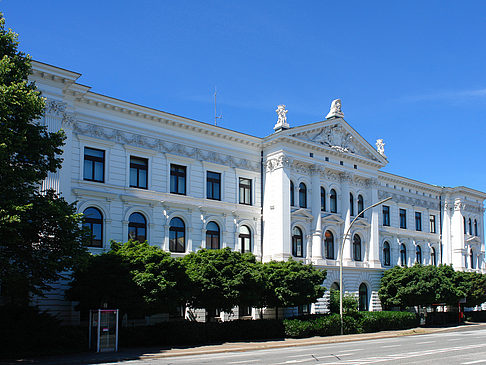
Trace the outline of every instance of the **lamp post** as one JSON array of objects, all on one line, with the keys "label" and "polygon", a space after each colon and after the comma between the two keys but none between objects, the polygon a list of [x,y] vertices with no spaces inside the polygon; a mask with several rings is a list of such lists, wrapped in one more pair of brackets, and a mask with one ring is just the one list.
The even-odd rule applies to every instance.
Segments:
[{"label": "lamp post", "polygon": [[341,335],[345,334],[344,333],[343,314],[343,250],[346,239],[349,233],[351,228],[357,219],[361,216],[368,210],[379,205],[380,205],[389,200],[393,197],[389,197],[376,203],[368,207],[359,213],[353,220],[346,231],[341,242],[339,254],[340,258],[340,280],[339,285],[340,285],[339,289],[340,293],[340,313],[341,331]]}]

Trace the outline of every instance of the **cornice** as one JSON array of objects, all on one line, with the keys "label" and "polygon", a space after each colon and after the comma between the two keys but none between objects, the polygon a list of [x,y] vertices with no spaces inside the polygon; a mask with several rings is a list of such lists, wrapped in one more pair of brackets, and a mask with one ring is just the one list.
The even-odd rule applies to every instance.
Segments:
[{"label": "cornice", "polygon": [[439,200],[428,200],[416,197],[413,197],[401,194],[395,192],[391,192],[383,190],[378,190],[378,199],[384,199],[390,196],[392,197],[392,201],[396,203],[401,203],[428,209],[438,210],[439,206]]},{"label": "cornice", "polygon": [[213,151],[187,146],[183,144],[169,141],[163,139],[124,131],[78,121],[74,123],[73,127],[74,131],[77,135],[88,136],[104,140],[113,141],[120,144],[147,149],[155,152],[168,153],[198,160],[211,162],[227,166],[258,172],[260,171],[260,162],[250,160],[227,154],[219,153]]}]

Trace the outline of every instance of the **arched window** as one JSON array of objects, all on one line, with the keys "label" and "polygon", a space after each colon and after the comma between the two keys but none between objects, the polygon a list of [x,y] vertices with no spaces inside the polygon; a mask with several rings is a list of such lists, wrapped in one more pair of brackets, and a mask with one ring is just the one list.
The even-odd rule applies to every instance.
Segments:
[{"label": "arched window", "polygon": [[353,259],[356,261],[362,261],[361,243],[361,239],[359,235],[355,234],[353,238]]},{"label": "arched window", "polygon": [[470,259],[470,267],[471,269],[475,269],[475,266],[474,253],[472,249],[471,248],[469,253]]},{"label": "arched window", "polygon": [[367,287],[365,283],[362,283],[359,288],[359,311],[368,311],[368,292]]},{"label": "arched window", "polygon": [[[358,209],[358,214],[359,216],[362,211],[363,213],[364,207],[364,202],[363,197],[362,195],[358,195],[358,201],[357,199]],[[361,217],[363,217],[362,215]]]},{"label": "arched window", "polygon": [[206,248],[209,249],[219,249],[220,247],[220,229],[218,225],[214,222],[209,222],[206,227]]},{"label": "arched window", "polygon": [[241,225],[239,229],[239,234],[240,248],[242,253],[248,252],[252,252],[251,241],[251,233],[248,227],[244,225]]},{"label": "arched window", "polygon": [[292,234],[292,255],[296,257],[303,257],[303,237],[301,229],[297,227],[294,227]]},{"label": "arched window", "polygon": [[128,235],[130,240],[138,241],[140,242],[144,242],[147,240],[146,219],[142,214],[138,213],[132,213],[129,218],[129,222],[128,227],[129,231]]},{"label": "arched window", "polygon": [[338,282],[333,282],[330,288],[330,290],[340,290],[340,287]]},{"label": "arched window", "polygon": [[337,195],[335,190],[333,189],[331,189],[330,194],[330,209],[331,213],[337,213]]},{"label": "arched window", "polygon": [[350,215],[353,216],[354,216],[354,197],[352,193],[350,193],[349,199],[350,209],[349,207],[350,211]]},{"label": "arched window", "polygon": [[431,251],[431,265],[437,266],[437,260],[435,247],[434,249],[432,246]]},{"label": "arched window", "polygon": [[472,229],[472,222],[470,217],[468,221],[468,225],[469,231],[467,232],[471,235],[473,234]]},{"label": "arched window", "polygon": [[324,188],[322,186],[320,189],[321,211],[325,211],[326,209],[326,193]]},{"label": "arched window", "polygon": [[421,264],[422,264],[422,251],[420,246],[418,244],[416,247],[416,263]]},{"label": "arched window", "polygon": [[325,251],[326,259],[335,259],[334,250],[334,238],[332,232],[328,231],[326,231],[325,234]]},{"label": "arched window", "polygon": [[291,206],[295,206],[294,192],[295,188],[294,190],[294,184],[291,180],[290,183],[290,204]]},{"label": "arched window", "polygon": [[478,236],[478,226],[476,218],[474,221],[474,228],[475,236]]},{"label": "arched window", "polygon": [[169,236],[169,250],[172,252],[185,252],[185,225],[181,218],[175,217],[170,221]]},{"label": "arched window", "polygon": [[307,208],[307,193],[306,186],[304,183],[300,183],[299,186],[299,206],[302,208]]},{"label": "arched window", "polygon": [[390,266],[391,261],[390,258],[390,246],[388,242],[386,241],[385,240],[383,247],[383,262],[384,266]]},{"label": "arched window", "polygon": [[103,247],[103,217],[101,212],[96,208],[91,207],[86,209],[83,213],[84,214],[83,221],[83,226],[89,230],[90,234],[90,239],[87,245],[90,247]]},{"label": "arched window", "polygon": [[407,266],[407,255],[406,248],[404,244],[401,244],[400,247],[400,265],[403,266]]}]

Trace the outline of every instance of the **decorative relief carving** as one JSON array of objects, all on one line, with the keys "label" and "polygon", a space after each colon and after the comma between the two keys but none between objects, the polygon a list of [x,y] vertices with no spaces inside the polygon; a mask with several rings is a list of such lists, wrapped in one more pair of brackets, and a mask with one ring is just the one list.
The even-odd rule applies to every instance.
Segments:
[{"label": "decorative relief carving", "polygon": [[102,139],[115,141],[118,143],[132,145],[139,147],[151,149],[165,153],[170,153],[186,157],[197,159],[252,171],[260,171],[260,163],[251,161],[243,158],[234,157],[229,155],[217,153],[213,151],[207,151],[177,143],[166,141],[156,138],[139,135],[86,123],[75,122],[73,125],[74,131],[80,134],[95,137]]},{"label": "decorative relief carving", "polygon": [[46,102],[45,111],[46,109],[46,114],[49,114],[59,116],[63,116],[65,112],[66,108],[66,103],[59,101],[51,99],[47,99]]},{"label": "decorative relief carving", "polygon": [[276,157],[268,159],[265,164],[266,171],[268,172],[272,172],[277,169],[290,166],[290,161],[287,156],[282,154]]},{"label": "decorative relief carving", "polygon": [[379,189],[378,193],[378,197],[380,200],[391,196],[394,202],[407,204],[409,205],[421,207],[429,209],[438,209],[439,205],[439,202],[434,202],[407,196],[402,195],[394,193],[390,193]]},{"label": "decorative relief carving", "polygon": [[464,202],[457,201],[455,202],[454,203],[454,210],[457,211],[461,211],[465,209],[466,208],[466,204],[462,203]]},{"label": "decorative relief carving", "polygon": [[340,152],[344,152],[355,153],[355,147],[353,141],[353,136],[349,133],[341,126],[341,125],[337,124],[332,126],[328,126],[324,128],[315,136],[311,140],[311,141],[327,146]]},{"label": "decorative relief carving", "polygon": [[467,204],[464,209],[467,212],[478,214],[483,214],[485,210],[483,206],[468,204]]},{"label": "decorative relief carving", "polygon": [[341,182],[344,183],[351,183],[353,179],[352,180],[352,175],[351,175],[347,173],[340,173],[339,176]]},{"label": "decorative relief carving", "polygon": [[350,133],[340,124],[336,124],[324,127],[315,135],[307,134],[295,135],[294,137],[319,144],[339,152],[359,155],[375,161],[379,160],[363,147],[357,143],[351,133]]}]

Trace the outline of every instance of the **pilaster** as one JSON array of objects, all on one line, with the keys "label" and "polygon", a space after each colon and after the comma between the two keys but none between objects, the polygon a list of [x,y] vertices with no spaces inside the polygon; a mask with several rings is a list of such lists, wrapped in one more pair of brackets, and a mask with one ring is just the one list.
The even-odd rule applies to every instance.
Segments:
[{"label": "pilaster", "polygon": [[322,240],[322,226],[321,217],[320,186],[321,188],[320,179],[320,170],[316,166],[311,170],[312,176],[312,183],[311,206],[312,214],[313,218],[312,223],[312,260],[322,260],[323,256],[322,253],[323,249]]}]

